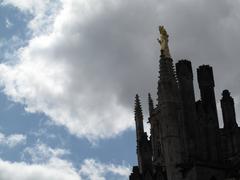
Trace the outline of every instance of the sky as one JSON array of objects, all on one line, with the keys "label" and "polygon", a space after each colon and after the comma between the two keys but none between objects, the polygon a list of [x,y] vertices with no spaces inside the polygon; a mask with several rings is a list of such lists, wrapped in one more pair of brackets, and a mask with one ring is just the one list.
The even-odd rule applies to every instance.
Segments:
[{"label": "sky", "polygon": [[158,73],[159,47],[157,40],[159,36],[158,25],[164,25],[168,31],[170,52],[175,63],[183,58],[192,61],[196,100],[200,98],[196,78],[196,68],[204,63],[213,66],[215,81],[215,90],[220,124],[222,128],[221,111],[219,101],[223,89],[228,89],[235,100],[235,105],[238,123],[240,120],[240,72],[239,68],[240,46],[240,0],[200,0],[130,0],[0,0],[0,180],[9,180],[127,180],[132,166],[137,164],[133,106],[136,92],[140,95],[146,123],[148,114],[147,99],[147,93],[151,93],[156,103]]}]

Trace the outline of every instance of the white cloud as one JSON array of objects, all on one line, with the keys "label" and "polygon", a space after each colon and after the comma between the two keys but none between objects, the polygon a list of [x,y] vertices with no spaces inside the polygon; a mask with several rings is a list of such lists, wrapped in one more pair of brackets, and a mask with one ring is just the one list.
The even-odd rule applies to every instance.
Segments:
[{"label": "white cloud", "polygon": [[38,163],[47,162],[52,158],[59,158],[65,155],[66,155],[70,154],[69,150],[58,148],[52,148],[48,146],[45,144],[38,144],[33,147],[29,147],[25,148],[22,155],[22,159],[29,159],[34,163]]},{"label": "white cloud", "polygon": [[[0,173],[5,170],[2,170],[1,163],[5,165],[8,164],[8,168],[6,177],[8,177],[8,172],[12,170],[17,166],[19,166],[19,170],[15,174],[20,177],[19,180],[39,180],[33,178],[38,178],[44,180],[48,178],[51,179],[54,173],[58,175],[53,179],[61,178],[58,180],[66,180],[64,179],[69,178],[68,180],[82,179],[87,180],[104,180],[110,176],[117,180],[122,180],[127,179],[130,173],[130,166],[124,165],[117,165],[110,163],[103,163],[94,159],[85,159],[80,166],[79,171],[74,167],[72,163],[67,160],[64,160],[63,157],[70,154],[69,150],[58,148],[52,148],[45,144],[40,143],[32,147],[27,147],[23,152],[22,159],[32,162],[31,164],[27,164],[23,162],[19,162],[13,163],[0,160]],[[28,172],[24,176],[19,172],[24,171]],[[44,176],[38,177],[38,173],[46,174]],[[0,174],[0,180],[1,178],[2,176]]]},{"label": "white cloud", "polygon": [[0,48],[1,46],[0,52],[2,56],[1,57],[1,61],[8,62],[6,61],[11,60],[11,64],[12,63],[14,64],[17,60],[18,56],[18,52],[17,54],[16,49],[21,48],[25,43],[27,41],[20,38],[17,36],[13,35],[11,38],[7,39],[0,39]]},{"label": "white cloud", "polygon": [[55,14],[58,11],[60,3],[58,1],[46,0],[42,1],[36,0],[2,0],[2,5],[11,5],[17,8],[23,12],[31,15],[33,18],[29,21],[28,26],[31,31],[32,31],[33,35],[37,35],[41,32],[47,32],[51,28],[51,24]]},{"label": "white cloud", "polygon": [[[94,159],[85,159],[77,170],[69,160],[64,159],[64,156],[70,154],[69,150],[58,148],[52,148],[48,145],[39,143],[32,147],[25,148],[22,154],[22,162],[12,162],[0,159],[0,179],[3,180],[51,180],[90,180],[105,180],[109,177],[113,177],[113,179],[118,180],[123,180],[128,179],[130,172],[130,166],[124,164],[120,165],[116,165],[111,163],[103,163]],[[6,136],[0,135],[0,142],[4,137],[6,140]],[[12,135],[9,139],[15,139],[16,135]],[[29,161],[31,163],[25,163]]]},{"label": "white cloud", "polygon": [[122,166],[117,166],[113,164],[104,164],[97,161],[93,159],[86,159],[82,165],[79,172],[82,178],[88,180],[104,180],[106,179],[106,175],[111,173],[115,175],[115,179],[121,180],[125,179],[129,176],[130,172],[130,167]]},{"label": "white cloud", "polygon": [[23,11],[28,11],[32,12],[32,13],[38,9],[39,9],[39,11],[46,8],[47,3],[49,3],[49,0],[40,1],[36,0],[3,0],[2,3],[4,5],[12,5],[22,10]]},{"label": "white cloud", "polygon": [[0,145],[6,146],[10,148],[12,148],[16,146],[21,144],[25,144],[26,142],[27,137],[25,135],[21,134],[13,134],[6,136],[5,134],[1,133],[0,134]]},{"label": "white cloud", "polygon": [[[92,16],[100,11],[102,4],[94,1],[85,2],[81,1],[63,1],[63,8],[57,13],[47,17],[51,19],[54,17],[53,22],[53,28],[50,33],[42,32],[41,35],[35,36],[31,39],[26,47],[22,47],[18,51],[19,62],[14,65],[4,64],[0,64],[0,73],[1,83],[4,88],[4,92],[14,101],[26,105],[26,110],[30,112],[42,112],[50,117],[57,124],[66,126],[71,133],[81,137],[86,137],[91,140],[115,136],[133,125],[131,113],[119,100],[117,95],[114,91],[115,88],[117,91],[121,90],[116,81],[114,86],[108,79],[96,74],[90,74],[96,68],[93,61],[100,61],[97,59],[92,59],[93,63],[93,67],[89,67],[89,60],[85,57],[78,54],[79,50],[82,51],[80,46],[84,43],[82,39],[79,27],[83,25]],[[47,0],[45,5],[40,5],[34,1],[28,5],[21,4],[19,1],[5,1],[5,3],[13,4],[23,10],[27,10],[34,11],[35,7],[43,7],[42,13],[48,12]],[[30,29],[35,33],[35,28]],[[91,5],[96,2],[96,6]]]},{"label": "white cloud", "polygon": [[81,179],[76,171],[73,167],[71,163],[58,159],[52,159],[46,164],[29,164],[22,162],[12,162],[0,160],[0,179],[3,180],[17,180],[15,179],[22,180],[79,180]]},{"label": "white cloud", "polygon": [[[85,137],[91,140],[116,136],[128,128],[132,128],[134,123],[130,103],[136,92],[140,93],[151,91],[156,91],[157,73],[157,58],[159,54],[159,48],[156,39],[158,35],[157,28],[158,24],[165,24],[170,34],[170,46],[172,55],[180,58],[191,57],[194,66],[208,63],[213,65],[216,79],[216,87],[225,89],[227,84],[236,89],[235,93],[240,91],[233,79],[238,79],[238,65],[234,66],[230,64],[238,64],[239,24],[239,1],[205,1],[200,2],[185,0],[180,2],[176,0],[172,2],[152,0],[147,4],[142,0],[138,1],[102,0],[104,1],[90,0],[32,1],[28,5],[16,0],[4,0],[5,4],[12,4],[23,11],[30,12],[34,17],[29,23],[29,29],[34,34],[27,46],[18,49],[19,62],[12,65],[6,64],[0,64],[0,74],[1,84],[4,88],[4,93],[14,101],[24,104],[28,112],[43,112],[53,120],[56,124],[65,126],[73,134],[79,137]],[[234,72],[232,73],[225,73],[223,82],[222,72]],[[220,91],[216,89],[217,99]]]},{"label": "white cloud", "polygon": [[97,162],[92,159],[86,159],[82,165],[79,172],[75,169],[71,163],[65,160],[62,160],[58,158],[51,158],[47,163],[37,164],[30,164],[23,162],[15,162],[5,161],[0,158],[0,179],[3,180],[17,180],[15,179],[22,180],[84,180],[105,180],[107,174],[112,173],[115,180],[127,180],[130,171],[128,167],[122,166],[118,166],[111,164],[105,164]]}]

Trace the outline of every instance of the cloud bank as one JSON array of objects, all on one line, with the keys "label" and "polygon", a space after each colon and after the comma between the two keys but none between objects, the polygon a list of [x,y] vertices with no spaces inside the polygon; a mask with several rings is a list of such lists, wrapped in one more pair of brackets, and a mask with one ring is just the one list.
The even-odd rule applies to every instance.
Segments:
[{"label": "cloud bank", "polygon": [[13,162],[0,159],[0,180],[17,180],[15,179],[23,180],[105,180],[111,177],[112,179],[121,180],[127,179],[130,172],[130,166],[124,165],[117,165],[110,163],[104,163],[91,158],[83,160],[79,165],[79,167],[76,167],[65,157],[71,153],[68,149],[54,148],[51,147],[46,144],[39,143],[35,145],[27,147],[23,150],[22,155],[22,162]]},{"label": "cloud bank", "polygon": [[5,161],[0,159],[0,179],[3,180],[17,180],[15,179],[24,180],[82,180],[106,180],[107,175],[110,173],[114,179],[118,180],[122,180],[126,179],[130,172],[129,167],[122,166],[118,166],[111,164],[107,164],[101,163],[93,159],[86,159],[81,166],[79,171],[73,167],[73,165],[68,161],[57,158],[51,158],[48,162],[39,164],[30,164],[23,162],[13,162]]},{"label": "cloud bank", "polygon": [[192,0],[172,1],[163,1],[151,0],[147,3],[142,0],[134,0],[130,2],[126,0],[105,0],[101,1],[91,0],[32,1],[26,5],[17,0],[4,0],[3,5],[12,5],[26,13],[30,13],[33,17],[29,24],[29,30],[32,34],[28,44],[16,51],[18,63],[5,63],[0,65],[0,81],[5,94],[14,101],[24,104],[28,112],[43,112],[52,119],[56,124],[64,126],[74,135],[92,140],[113,137],[134,126],[132,109],[134,93],[138,92],[144,96],[150,91],[156,94],[159,48],[156,40],[158,36],[157,27],[160,23],[165,25],[170,35],[170,49],[174,59],[186,58],[192,60],[194,67],[203,64],[211,64],[214,68],[217,90],[216,88],[217,99],[219,99],[220,91],[228,87],[234,96],[238,96],[240,89],[240,83],[233,83],[239,80],[239,41],[240,21],[239,1],[214,0],[210,2],[206,0],[200,2]]},{"label": "cloud bank", "polygon": [[28,164],[23,162],[17,163],[19,162],[11,162],[0,160],[0,179],[5,180],[13,180],[17,179],[24,180],[50,180],[48,179],[55,180],[79,180],[81,179],[78,174],[73,168],[71,164],[61,160],[57,159],[53,160],[52,160],[47,164],[43,165],[39,164]]}]

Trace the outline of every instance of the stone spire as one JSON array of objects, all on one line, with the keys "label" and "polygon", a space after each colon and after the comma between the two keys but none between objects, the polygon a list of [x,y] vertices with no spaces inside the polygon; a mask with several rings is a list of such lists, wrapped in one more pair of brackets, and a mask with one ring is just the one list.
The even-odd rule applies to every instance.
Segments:
[{"label": "stone spire", "polygon": [[158,83],[158,107],[161,112],[159,118],[162,121],[159,121],[161,129],[161,141],[163,145],[163,150],[165,158],[165,163],[167,175],[167,180],[183,180],[182,175],[177,166],[183,163],[184,158],[183,154],[185,147],[183,140],[183,135],[181,129],[183,126],[183,116],[182,107],[180,99],[180,95],[179,88],[177,83],[175,71],[173,65],[173,60],[168,55],[167,57],[165,53],[161,53],[160,60],[160,72],[159,70],[160,75]]},{"label": "stone spire", "polygon": [[[160,76],[158,84],[158,105],[160,102],[160,98],[161,99],[161,101],[165,99],[162,99],[160,97],[161,91],[164,89],[168,91],[170,89],[176,92],[178,87],[177,86],[176,75],[174,70],[173,61],[170,55],[170,53],[168,45],[168,38],[169,36],[167,32],[164,27],[165,26],[159,26],[160,37],[160,41],[158,38],[158,42],[160,43],[161,56],[160,54],[160,66],[159,70]],[[173,97],[173,94],[169,93],[171,94],[169,98],[164,95],[161,96],[166,99],[171,98]],[[161,88],[164,84],[165,88]],[[174,97],[176,96],[177,96],[175,92],[174,95]]]},{"label": "stone spire", "polygon": [[[163,55],[161,55],[160,58],[160,66],[159,75],[160,73],[158,84],[158,104],[164,100],[170,99],[168,98],[172,99],[174,97],[175,99],[178,95],[177,93],[178,89],[175,72],[174,70],[173,61],[171,58],[167,58]],[[173,91],[171,93],[167,93],[165,94],[170,96],[165,96],[162,91],[169,91],[169,90]],[[164,85],[164,89],[163,87]],[[175,96],[172,96],[173,95]]]},{"label": "stone spire", "polygon": [[138,94],[137,94],[135,98],[135,116],[136,130],[137,140],[139,140],[143,134],[144,132],[143,120],[143,116],[140,100]]},{"label": "stone spire", "polygon": [[138,95],[137,93],[135,100],[135,118],[136,128],[137,144],[137,148],[138,162],[139,170],[140,174],[146,173],[147,169],[151,171],[152,167],[152,158],[151,145],[146,132],[144,132],[143,119],[143,115],[140,100]]},{"label": "stone spire", "polygon": [[153,99],[152,101],[151,95],[152,94],[148,93],[148,97],[149,109],[149,113],[150,117],[152,113],[154,109]]}]

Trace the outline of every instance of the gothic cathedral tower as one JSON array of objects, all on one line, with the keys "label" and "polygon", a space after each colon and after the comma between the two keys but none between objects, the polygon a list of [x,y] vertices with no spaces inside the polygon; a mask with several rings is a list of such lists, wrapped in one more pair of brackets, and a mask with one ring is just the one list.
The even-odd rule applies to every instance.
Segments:
[{"label": "gothic cathedral tower", "polygon": [[137,148],[138,166],[134,166],[131,174],[129,180],[225,180],[229,179],[236,180],[240,177],[240,143],[240,129],[237,124],[235,115],[234,102],[228,90],[224,90],[222,94],[221,104],[224,124],[224,128],[219,128],[214,88],[215,87],[212,67],[208,65],[202,65],[197,69],[198,81],[201,96],[201,100],[195,101],[192,66],[190,61],[186,60],[180,60],[174,67],[168,45],[168,34],[164,27],[159,26],[160,36],[159,41],[161,48],[160,65],[157,97],[158,102],[155,108],[150,93],[148,97],[149,101],[149,121],[151,129],[150,131],[151,135],[149,138],[144,130],[142,109],[138,95],[136,95],[135,104],[135,120],[136,126]]}]

